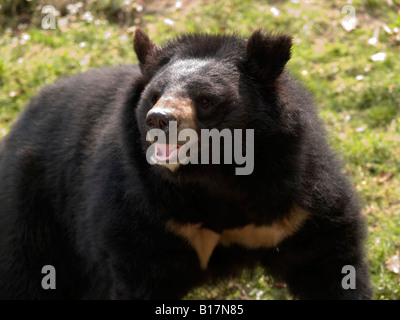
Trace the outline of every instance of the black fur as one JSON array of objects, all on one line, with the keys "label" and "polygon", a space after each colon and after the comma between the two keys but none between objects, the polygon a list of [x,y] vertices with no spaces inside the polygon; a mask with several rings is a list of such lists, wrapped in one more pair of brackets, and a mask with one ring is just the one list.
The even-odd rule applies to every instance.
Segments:
[{"label": "black fur", "polygon": [[[216,279],[234,274],[243,268],[261,264],[274,276],[286,281],[291,292],[300,299],[367,299],[371,297],[368,270],[363,254],[364,224],[353,188],[341,172],[341,167],[327,144],[324,131],[308,94],[283,68],[290,56],[290,36],[270,36],[258,31],[246,41],[236,36],[185,35],[159,49],[142,31],[138,31],[135,47],[143,74],[136,65],[93,70],[60,80],[44,89],[33,98],[9,133],[0,143],[0,299],[72,298],[77,299],[136,299],[181,298],[191,289],[211,277]],[[198,128],[255,128],[255,167],[252,175],[235,177],[232,165],[185,165],[172,174],[168,169],[149,165],[146,160],[145,117],[154,96],[179,89],[194,99],[199,90],[214,98],[211,111],[199,112],[196,121]],[[201,270],[196,252],[184,240],[165,229],[165,223],[173,217],[174,221],[200,223],[217,232],[251,223],[265,225],[283,219],[295,203],[310,213],[310,217],[296,234],[280,243],[278,248],[250,250],[237,246],[227,248],[219,246],[215,249],[206,271]],[[188,80],[171,66],[177,62],[187,60],[191,65],[209,59],[208,64]],[[53,265],[57,272],[57,290],[43,290],[41,285],[43,265]],[[353,265],[357,272],[356,290],[341,288],[343,265]]]}]

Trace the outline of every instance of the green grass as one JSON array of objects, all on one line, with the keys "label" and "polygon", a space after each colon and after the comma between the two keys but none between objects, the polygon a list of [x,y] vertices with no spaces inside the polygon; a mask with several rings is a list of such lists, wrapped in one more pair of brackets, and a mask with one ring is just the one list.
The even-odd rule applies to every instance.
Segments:
[{"label": "green grass", "polygon": [[[357,28],[349,32],[342,28],[340,22],[345,15],[340,10],[348,1],[312,1],[305,5],[303,1],[272,2],[243,0],[224,1],[202,2],[188,10],[184,6],[179,10],[172,8],[155,16],[143,16],[140,21],[155,42],[161,44],[181,32],[238,32],[246,37],[259,26],[269,30],[291,33],[294,37],[293,57],[288,65],[289,69],[313,94],[329,133],[332,144],[345,162],[345,170],[359,191],[368,225],[368,238],[367,249],[376,299],[400,299],[400,276],[387,268],[385,262],[400,251],[400,72],[400,34],[393,31],[400,26],[400,19],[397,12],[400,8],[400,1],[394,0],[391,6],[386,2],[353,0],[357,18]],[[97,9],[94,21],[88,22],[81,19],[83,12],[70,16],[65,25],[59,24],[57,29],[45,31],[34,25],[25,30],[16,32],[3,28],[0,39],[0,137],[8,132],[10,126],[29,99],[42,87],[60,77],[100,66],[137,63],[132,48],[132,36],[125,29],[104,19]],[[287,290],[257,269],[253,272],[245,271],[242,277],[219,284],[211,284],[195,290],[186,298],[207,299],[217,298],[232,299],[291,299]],[[387,53],[385,61],[372,61],[371,56],[379,52]],[[376,46],[367,44],[377,28],[380,32]],[[41,13],[36,9],[33,21],[40,21]],[[279,10],[279,16],[274,16],[270,10],[272,6]],[[165,17],[175,22],[172,26],[164,22]],[[384,30],[384,24],[391,28],[391,35]]]}]

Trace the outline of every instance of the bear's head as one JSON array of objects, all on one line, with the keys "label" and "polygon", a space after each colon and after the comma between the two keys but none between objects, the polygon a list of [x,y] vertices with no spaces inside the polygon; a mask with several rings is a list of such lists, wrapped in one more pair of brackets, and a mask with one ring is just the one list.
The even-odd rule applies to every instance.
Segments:
[{"label": "bear's head", "polygon": [[[243,165],[243,152],[254,158],[255,139],[261,134],[265,136],[265,130],[271,133],[279,124],[277,120],[277,93],[285,65],[290,58],[292,41],[289,35],[271,35],[257,29],[247,40],[233,35],[218,35],[196,34],[183,35],[161,47],[153,43],[142,29],[137,28],[135,32],[134,47],[145,84],[143,87],[136,111],[136,119],[142,139],[147,161],[173,173],[185,171],[187,167],[216,164]],[[254,159],[244,159],[253,163],[248,165],[247,170],[235,170],[236,174],[251,174]]]}]

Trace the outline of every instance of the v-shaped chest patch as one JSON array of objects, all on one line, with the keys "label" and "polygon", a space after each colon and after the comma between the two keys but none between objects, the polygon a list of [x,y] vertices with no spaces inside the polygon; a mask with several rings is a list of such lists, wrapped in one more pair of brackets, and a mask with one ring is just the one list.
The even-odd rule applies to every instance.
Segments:
[{"label": "v-shaped chest patch", "polygon": [[249,224],[241,227],[223,230],[222,233],[217,233],[209,229],[202,227],[202,224],[180,224],[172,220],[169,221],[166,226],[168,230],[185,239],[189,244],[197,253],[201,268],[206,270],[210,258],[216,246],[219,245],[225,246],[238,245],[251,249],[264,248],[269,248],[277,246],[282,240],[294,234],[301,226],[305,221],[309,215],[306,211],[298,207],[294,207],[286,218],[272,224],[268,225],[257,226],[253,224]]}]

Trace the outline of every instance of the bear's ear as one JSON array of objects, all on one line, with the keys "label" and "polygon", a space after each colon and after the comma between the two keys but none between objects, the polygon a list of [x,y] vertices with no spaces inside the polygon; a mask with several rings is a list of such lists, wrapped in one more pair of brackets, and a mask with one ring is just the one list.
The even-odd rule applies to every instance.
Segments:
[{"label": "bear's ear", "polygon": [[252,67],[252,71],[265,83],[269,83],[276,79],[282,72],[286,64],[291,57],[292,37],[288,35],[274,35],[265,33],[262,29],[257,29],[246,42],[246,51],[247,57]]},{"label": "bear's ear", "polygon": [[148,36],[144,30],[140,28],[136,28],[134,34],[134,49],[136,53],[137,57],[139,61],[140,67],[143,71],[143,68],[148,60],[147,58],[153,54],[160,49],[160,47],[153,43]]}]

